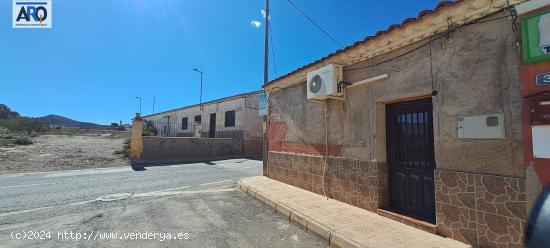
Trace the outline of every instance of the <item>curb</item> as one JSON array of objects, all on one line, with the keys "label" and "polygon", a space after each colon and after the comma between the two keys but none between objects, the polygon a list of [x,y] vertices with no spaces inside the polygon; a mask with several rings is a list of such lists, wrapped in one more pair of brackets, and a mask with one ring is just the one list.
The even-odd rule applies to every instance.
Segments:
[{"label": "curb", "polygon": [[282,203],[263,194],[256,189],[248,185],[241,180],[239,180],[236,185],[237,189],[253,197],[257,200],[272,208],[276,212],[288,219],[292,223],[310,233],[313,233],[328,241],[331,247],[343,248],[367,247],[358,242],[343,235],[338,233],[337,231],[319,222],[314,219],[303,214],[289,206]]}]

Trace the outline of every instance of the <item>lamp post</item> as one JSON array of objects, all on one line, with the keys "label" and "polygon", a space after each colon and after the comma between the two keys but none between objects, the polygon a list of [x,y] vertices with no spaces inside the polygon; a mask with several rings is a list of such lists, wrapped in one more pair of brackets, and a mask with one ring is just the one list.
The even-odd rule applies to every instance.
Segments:
[{"label": "lamp post", "polygon": [[133,98],[138,99],[139,99],[139,111],[141,117],[141,111],[142,113],[141,109],[141,105],[142,99],[141,97],[137,97],[137,96]]},{"label": "lamp post", "polygon": [[194,68],[193,70],[199,73],[200,73],[200,98],[199,102],[200,110],[202,110],[202,98],[203,82],[203,71],[197,70],[199,69]]}]

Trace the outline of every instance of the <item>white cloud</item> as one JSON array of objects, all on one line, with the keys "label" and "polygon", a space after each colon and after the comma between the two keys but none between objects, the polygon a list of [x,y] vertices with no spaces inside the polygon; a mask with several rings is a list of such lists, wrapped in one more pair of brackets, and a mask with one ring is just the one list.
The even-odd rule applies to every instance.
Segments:
[{"label": "white cloud", "polygon": [[259,28],[262,24],[261,22],[256,20],[252,20],[251,23],[251,25],[255,28]]}]

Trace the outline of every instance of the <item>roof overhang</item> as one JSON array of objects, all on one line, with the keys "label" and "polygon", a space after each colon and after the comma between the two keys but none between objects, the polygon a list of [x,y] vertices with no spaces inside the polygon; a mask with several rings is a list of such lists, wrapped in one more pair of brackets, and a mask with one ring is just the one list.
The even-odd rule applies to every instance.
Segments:
[{"label": "roof overhang", "polygon": [[502,10],[506,8],[526,1],[526,0],[459,0],[454,2],[444,1],[438,4],[434,10],[425,10],[420,12],[416,18],[409,18],[403,21],[402,25],[392,25],[387,30],[378,32],[375,36],[370,36],[347,47],[339,50],[310,64],[306,65],[278,78],[274,79],[263,86],[268,93],[275,91],[281,88],[286,88],[306,81],[306,76],[307,72],[332,63],[348,66],[395,50],[414,43],[444,32],[448,29],[448,20],[450,19],[456,25],[462,25],[482,18]]}]

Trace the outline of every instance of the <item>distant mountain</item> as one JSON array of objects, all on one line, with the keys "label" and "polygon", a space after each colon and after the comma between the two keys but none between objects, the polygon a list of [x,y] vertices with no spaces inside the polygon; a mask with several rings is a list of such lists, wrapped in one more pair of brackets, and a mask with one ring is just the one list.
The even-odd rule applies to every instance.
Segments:
[{"label": "distant mountain", "polygon": [[46,121],[50,126],[55,126],[55,127],[59,126],[67,128],[76,128],[97,129],[108,129],[111,127],[110,126],[95,124],[96,123],[84,122],[76,121],[72,119],[57,115],[55,115],[51,114],[43,117],[39,117],[35,119]]}]

